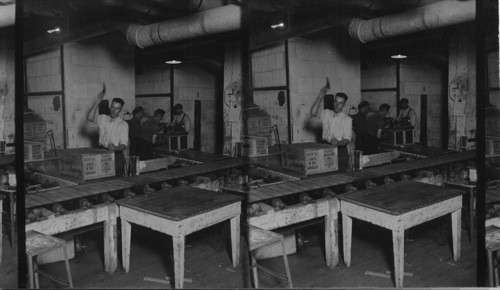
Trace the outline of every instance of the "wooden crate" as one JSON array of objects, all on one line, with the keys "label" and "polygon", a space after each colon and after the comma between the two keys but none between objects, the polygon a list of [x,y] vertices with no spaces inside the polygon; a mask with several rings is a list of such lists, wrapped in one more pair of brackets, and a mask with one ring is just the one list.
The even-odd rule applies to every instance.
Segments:
[{"label": "wooden crate", "polygon": [[338,155],[337,147],[326,144],[312,143],[283,144],[282,164],[283,168],[295,171],[306,175],[325,172],[336,171],[338,170]]},{"label": "wooden crate", "polygon": [[60,157],[59,168],[61,173],[84,180],[113,176],[115,175],[115,156],[114,152],[103,149],[87,148],[77,148],[57,151]]},{"label": "wooden crate", "polygon": [[252,135],[269,134],[271,130],[271,117],[265,112],[261,110],[257,109],[253,109],[244,111],[244,120],[243,124],[244,126],[243,130],[244,134],[248,135]]},{"label": "wooden crate", "polygon": [[393,152],[386,152],[361,156],[361,162],[362,166],[359,168],[362,168],[374,166],[382,164],[389,163],[393,160],[398,158],[400,156],[400,152],[396,151],[391,151]]},{"label": "wooden crate", "polygon": [[24,125],[23,123],[24,131],[24,139],[27,140],[38,139],[47,137],[46,136],[46,124],[45,120],[36,114],[32,112],[28,113],[25,113],[24,116]]},{"label": "wooden crate", "polygon": [[45,143],[43,142],[29,141],[25,141],[24,144],[24,160],[27,161],[42,160],[44,159]]},{"label": "wooden crate", "polygon": [[388,139],[384,139],[380,142],[386,144],[393,146],[408,145],[413,145],[415,142],[414,133],[414,129],[384,129],[383,132],[389,135]]},{"label": "wooden crate", "polygon": [[169,133],[165,135],[166,140],[165,141],[168,148],[168,151],[178,151],[187,150],[189,149],[188,138],[188,133]]},{"label": "wooden crate", "polygon": [[251,157],[268,155],[268,138],[266,137],[254,136],[245,136],[241,138],[241,155]]}]

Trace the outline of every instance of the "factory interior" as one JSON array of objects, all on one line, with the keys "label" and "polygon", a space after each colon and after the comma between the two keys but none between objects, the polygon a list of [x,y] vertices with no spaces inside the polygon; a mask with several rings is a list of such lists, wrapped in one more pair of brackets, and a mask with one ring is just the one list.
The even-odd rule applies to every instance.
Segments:
[{"label": "factory interior", "polygon": [[[463,0],[354,0],[98,0],[23,0],[23,67],[14,66],[14,27],[0,28],[0,138],[0,175],[3,204],[3,245],[0,249],[0,289],[18,286],[16,224],[26,233],[26,274],[19,284],[31,288],[224,288],[467,287],[500,285],[496,252],[500,247],[500,127],[498,1]],[[485,139],[486,237],[478,236],[478,227],[485,219],[477,215],[478,155]],[[24,167],[14,165],[15,121],[23,123]],[[23,69],[24,96],[14,92],[13,70]],[[25,210],[15,219],[16,186],[24,191]],[[15,116],[14,99],[23,97],[23,117]],[[484,24],[483,39],[478,37],[479,16]],[[478,252],[485,251],[488,260],[478,261]],[[23,174],[24,184],[16,184],[16,175]],[[487,270],[482,278],[477,269]]]}]

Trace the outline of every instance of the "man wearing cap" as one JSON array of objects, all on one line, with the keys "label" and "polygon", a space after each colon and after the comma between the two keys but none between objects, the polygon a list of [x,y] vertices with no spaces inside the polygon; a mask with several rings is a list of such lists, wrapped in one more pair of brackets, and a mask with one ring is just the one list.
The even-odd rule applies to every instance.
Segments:
[{"label": "man wearing cap", "polygon": [[138,150],[137,152],[138,145],[140,141],[140,132],[141,124],[140,120],[142,119],[144,115],[144,111],[143,107],[139,106],[137,106],[132,112],[133,116],[131,119],[127,120],[127,122],[129,126],[129,137],[130,141],[129,150],[130,155],[133,156],[133,155],[138,156]]},{"label": "man wearing cap", "polygon": [[370,106],[367,101],[361,101],[358,106],[358,113],[353,116],[353,130],[355,134],[355,146],[356,150],[360,150],[364,152],[366,151],[364,147],[367,141],[366,139],[368,134],[366,130],[366,116]]},{"label": "man wearing cap", "polygon": [[174,118],[170,124],[169,125],[170,128],[175,132],[184,132],[189,133],[191,126],[191,121],[189,116],[183,112],[183,108],[182,104],[178,103],[174,106],[175,115]]},{"label": "man wearing cap", "polygon": [[401,127],[411,128],[415,128],[417,124],[417,115],[415,110],[409,107],[409,102],[407,98],[402,98],[399,103],[400,111],[398,116],[396,119],[400,124]]},{"label": "man wearing cap", "polygon": [[[347,146],[350,142],[352,137],[352,120],[348,115],[343,112],[343,108],[348,98],[346,94],[340,92],[334,95],[333,109],[323,109],[319,115],[322,125],[322,143],[327,143],[338,147],[339,165],[339,170],[346,170],[348,167],[348,157]],[[310,113],[313,117],[318,118],[320,103],[327,97],[332,97],[332,95],[326,95],[327,89],[325,86],[320,92],[318,98],[312,106]]]},{"label": "man wearing cap", "polygon": [[117,98],[112,99],[109,115],[101,114],[96,114],[98,108],[103,99],[107,89],[103,83],[103,89],[97,96],[95,103],[88,113],[87,118],[87,124],[97,124],[99,135],[99,147],[115,152],[115,168],[116,176],[124,176],[126,172],[126,161],[125,156],[129,142],[129,127],[126,121],[123,120],[119,115],[123,107],[124,103],[123,99]]}]

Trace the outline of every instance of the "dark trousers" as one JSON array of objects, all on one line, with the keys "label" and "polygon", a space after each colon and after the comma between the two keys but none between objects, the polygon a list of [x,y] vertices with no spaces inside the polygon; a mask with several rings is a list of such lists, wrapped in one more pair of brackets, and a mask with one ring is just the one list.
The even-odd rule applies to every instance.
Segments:
[{"label": "dark trousers", "polygon": [[137,154],[138,155],[140,160],[146,160],[153,159],[154,157],[153,150],[153,146],[152,142],[149,142],[143,139],[140,139],[138,143]]},{"label": "dark trousers", "polygon": [[366,149],[363,151],[363,155],[375,154],[379,152],[379,143],[380,143],[379,139],[375,136],[372,136],[370,135],[366,137],[363,148]]},{"label": "dark trousers", "polygon": [[[344,171],[348,169],[349,167],[349,163],[347,146],[337,146],[338,153],[337,151],[338,157],[338,170],[340,171]],[[319,142],[325,144],[330,144],[329,142],[323,139]]]}]

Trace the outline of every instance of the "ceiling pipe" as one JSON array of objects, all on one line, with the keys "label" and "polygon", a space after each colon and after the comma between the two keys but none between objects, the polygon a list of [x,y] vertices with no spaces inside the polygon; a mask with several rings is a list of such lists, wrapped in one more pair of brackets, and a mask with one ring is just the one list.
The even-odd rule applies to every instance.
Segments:
[{"label": "ceiling pipe", "polygon": [[241,29],[242,23],[242,15],[240,6],[231,4],[217,8],[208,10],[198,13],[170,20],[160,22],[148,25],[142,25],[134,23],[128,25],[124,30],[125,35],[128,42],[141,48],[167,43],[220,33],[228,32]]},{"label": "ceiling pipe", "polygon": [[351,37],[356,39],[363,43],[385,38],[393,37],[406,34],[415,33],[421,31],[463,23],[475,20],[475,0],[462,1],[450,0],[446,0],[419,7],[400,13],[367,20],[348,18],[343,21]]},{"label": "ceiling pipe", "polygon": [[14,4],[9,4],[7,5],[1,5],[0,8],[0,28],[8,27],[10,26],[14,26],[15,22],[15,9],[16,5]]}]

